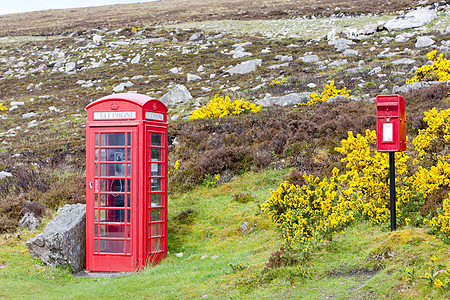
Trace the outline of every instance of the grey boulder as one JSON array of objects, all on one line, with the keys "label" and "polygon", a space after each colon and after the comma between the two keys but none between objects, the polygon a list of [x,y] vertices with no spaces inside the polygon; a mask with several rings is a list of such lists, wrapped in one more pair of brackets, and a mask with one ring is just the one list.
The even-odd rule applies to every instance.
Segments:
[{"label": "grey boulder", "polygon": [[27,247],[32,257],[35,259],[39,258],[45,266],[70,266],[73,272],[81,271],[85,268],[86,252],[86,206],[83,204],[76,204],[74,205],[66,205],[58,210],[56,218],[50,221],[41,233],[27,241]]},{"label": "grey boulder", "polygon": [[185,86],[177,84],[174,88],[170,89],[166,94],[161,97],[160,101],[164,103],[166,106],[169,105],[174,105],[178,103],[183,103],[193,98],[192,97],[192,96]]},{"label": "grey boulder", "polygon": [[280,106],[295,105],[299,104],[300,103],[308,102],[310,98],[309,97],[310,93],[306,92],[302,92],[304,93],[295,93],[284,95],[285,96],[275,97],[269,96],[262,99],[256,101],[256,104],[261,105],[265,107],[276,105]]}]

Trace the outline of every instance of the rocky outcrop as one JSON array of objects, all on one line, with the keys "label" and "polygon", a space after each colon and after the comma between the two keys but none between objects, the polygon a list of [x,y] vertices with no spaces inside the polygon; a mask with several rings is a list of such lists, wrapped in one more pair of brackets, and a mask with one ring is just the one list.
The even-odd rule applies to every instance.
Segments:
[{"label": "rocky outcrop", "polygon": [[416,10],[415,10],[404,15],[391,20],[385,23],[384,26],[388,31],[392,31],[403,30],[423,26],[428,23],[435,19],[437,15],[435,11],[428,8],[421,8]]},{"label": "rocky outcrop", "polygon": [[86,206],[83,204],[76,204],[74,205],[66,205],[58,210],[57,217],[50,221],[44,229],[42,233],[27,241],[27,247],[32,257],[35,259],[39,258],[46,266],[70,266],[73,272],[81,271],[85,268],[86,252],[86,229]]},{"label": "rocky outcrop", "polygon": [[192,97],[192,96],[186,87],[182,85],[177,84],[175,87],[170,90],[166,94],[161,97],[160,101],[164,103],[166,106],[170,105],[174,105],[178,103],[183,103],[193,98]]}]

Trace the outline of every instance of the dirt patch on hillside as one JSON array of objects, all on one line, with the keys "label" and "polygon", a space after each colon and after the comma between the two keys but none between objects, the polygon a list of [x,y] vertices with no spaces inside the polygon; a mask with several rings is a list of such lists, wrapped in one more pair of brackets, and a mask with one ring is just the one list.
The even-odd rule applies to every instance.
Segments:
[{"label": "dirt patch on hillside", "polygon": [[[200,2],[195,2],[187,0],[163,0],[153,2],[60,10],[50,10],[27,13],[4,15],[0,17],[0,36],[35,35],[47,35],[60,34],[67,31],[82,30],[89,28],[102,28],[106,27],[110,29],[121,28],[125,26],[151,26],[162,24],[207,20],[228,19],[244,20],[253,19],[272,19],[303,16],[328,16],[333,14],[350,15],[364,13],[379,13],[404,9],[416,6],[418,2],[414,0],[392,1],[375,0],[370,2],[363,0],[324,0],[320,1],[312,0],[256,0],[252,1],[240,0],[204,0]],[[428,4],[440,2],[437,0],[431,0]]]}]

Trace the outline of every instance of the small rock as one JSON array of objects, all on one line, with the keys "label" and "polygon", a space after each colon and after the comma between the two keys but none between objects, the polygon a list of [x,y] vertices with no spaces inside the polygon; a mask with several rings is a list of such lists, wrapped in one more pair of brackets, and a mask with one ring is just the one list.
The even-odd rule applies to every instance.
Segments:
[{"label": "small rock", "polygon": [[183,253],[179,252],[181,253],[175,253],[175,256],[179,258],[183,257]]},{"label": "small rock", "polygon": [[70,62],[66,64],[65,67],[65,72],[69,72],[74,70],[76,66],[76,63],[74,62]]},{"label": "small rock", "polygon": [[199,40],[202,36],[202,33],[200,32],[196,32],[198,33],[194,33],[189,39],[189,41],[195,41]]},{"label": "small rock", "polygon": [[93,40],[94,44],[98,44],[96,45],[103,43],[103,36],[95,34],[93,36]]},{"label": "small rock", "polygon": [[132,64],[136,64],[140,62],[141,56],[139,53],[138,55],[137,55],[132,59],[130,63]]},{"label": "small rock", "polygon": [[316,55],[309,55],[305,56],[298,58],[305,63],[313,63],[319,61],[319,57]]},{"label": "small rock", "polygon": [[35,214],[32,212],[27,212],[22,218],[19,222],[19,227],[22,228],[27,227],[29,230],[33,230],[37,228],[40,224],[40,222],[38,218],[36,218]]},{"label": "small rock", "polygon": [[256,59],[248,61],[247,61],[237,65],[225,71],[228,73],[233,75],[234,74],[244,74],[249,73],[254,71],[262,64],[262,60],[260,59]]},{"label": "small rock", "polygon": [[196,75],[190,74],[188,72],[187,77],[187,82],[194,82],[201,81],[202,79],[201,77]]},{"label": "small rock", "polygon": [[380,67],[375,67],[375,68],[371,70],[368,74],[371,75],[377,74],[381,72],[382,70],[382,68]]},{"label": "small rock", "polygon": [[355,50],[350,49],[346,49],[343,54],[345,56],[355,56],[359,54],[359,52]]},{"label": "small rock", "polygon": [[410,65],[415,63],[415,61],[416,60],[407,58],[404,58],[400,59],[393,61],[392,62],[393,65],[399,65],[403,64]]},{"label": "small rock", "polygon": [[423,37],[418,37],[416,42],[415,47],[418,48],[427,47],[432,45],[436,42],[429,36],[421,36]]},{"label": "small rock", "polygon": [[315,88],[317,85],[314,83],[310,83],[306,85],[308,86],[306,87],[311,88]]},{"label": "small rock", "polygon": [[174,105],[178,103],[183,103],[193,98],[192,97],[192,96],[185,86],[177,84],[177,85],[160,98],[160,102],[161,100],[166,106],[170,105]]},{"label": "small rock", "polygon": [[174,74],[178,74],[181,70],[181,68],[174,67],[174,68],[169,69],[169,73],[170,72]]}]

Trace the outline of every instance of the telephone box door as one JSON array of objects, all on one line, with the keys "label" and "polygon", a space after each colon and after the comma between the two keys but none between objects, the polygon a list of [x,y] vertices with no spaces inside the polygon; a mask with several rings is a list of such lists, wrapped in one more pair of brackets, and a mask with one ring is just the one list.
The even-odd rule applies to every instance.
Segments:
[{"label": "telephone box door", "polygon": [[135,271],[137,264],[137,229],[138,205],[136,205],[138,188],[136,185],[137,181],[138,137],[137,127],[89,127],[87,138],[87,168],[86,172],[87,180],[87,231],[86,242],[87,270],[96,271]]},{"label": "telephone box door", "polygon": [[167,130],[158,129],[148,125],[146,129],[146,134],[148,149],[147,155],[148,161],[148,186],[147,190],[148,196],[148,209],[147,220],[148,224],[147,231],[148,242],[146,244],[148,262],[155,264],[165,257],[167,252]]}]

